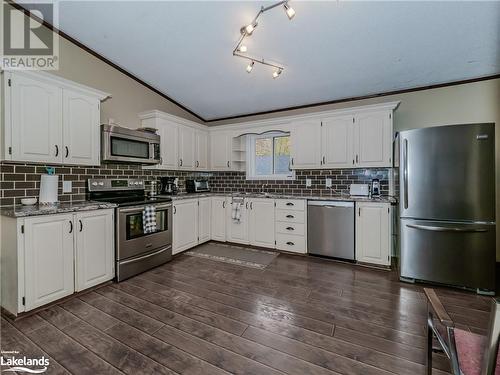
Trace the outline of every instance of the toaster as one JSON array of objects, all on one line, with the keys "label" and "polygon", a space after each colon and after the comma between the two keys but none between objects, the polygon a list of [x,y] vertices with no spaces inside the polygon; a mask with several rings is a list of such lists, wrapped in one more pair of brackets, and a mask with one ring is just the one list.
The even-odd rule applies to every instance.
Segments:
[{"label": "toaster", "polygon": [[353,196],[369,196],[369,184],[351,184],[350,187],[350,195]]}]

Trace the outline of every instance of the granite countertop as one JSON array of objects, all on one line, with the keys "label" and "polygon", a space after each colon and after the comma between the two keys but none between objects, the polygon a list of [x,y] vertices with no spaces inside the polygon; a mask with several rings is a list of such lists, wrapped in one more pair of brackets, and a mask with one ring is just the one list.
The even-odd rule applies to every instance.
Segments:
[{"label": "granite countertop", "polygon": [[80,211],[88,211],[93,210],[114,208],[118,205],[111,203],[92,201],[81,201],[83,202],[67,203],[60,203],[53,205],[40,205],[38,204],[30,206],[19,205],[6,207],[0,209],[0,215],[17,218],[18,217],[25,217],[73,212]]},{"label": "granite countertop", "polygon": [[251,198],[289,199],[297,199],[316,200],[335,201],[374,202],[389,203],[393,204],[397,203],[397,198],[390,196],[372,197],[372,198],[361,196],[340,195],[324,196],[305,196],[301,195],[279,194],[271,193],[267,194],[234,192],[218,193],[186,193],[170,196],[173,201],[187,199],[207,197],[218,196],[239,196]]}]

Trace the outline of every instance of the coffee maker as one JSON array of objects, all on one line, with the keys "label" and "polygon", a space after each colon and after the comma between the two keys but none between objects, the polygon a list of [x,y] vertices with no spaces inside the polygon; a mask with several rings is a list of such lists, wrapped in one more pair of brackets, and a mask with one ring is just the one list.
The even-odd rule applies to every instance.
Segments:
[{"label": "coffee maker", "polygon": [[378,179],[372,179],[371,184],[371,195],[375,197],[381,196],[380,195],[380,180]]},{"label": "coffee maker", "polygon": [[176,195],[178,192],[178,179],[175,177],[161,177],[159,178],[160,184],[160,194],[165,195]]}]

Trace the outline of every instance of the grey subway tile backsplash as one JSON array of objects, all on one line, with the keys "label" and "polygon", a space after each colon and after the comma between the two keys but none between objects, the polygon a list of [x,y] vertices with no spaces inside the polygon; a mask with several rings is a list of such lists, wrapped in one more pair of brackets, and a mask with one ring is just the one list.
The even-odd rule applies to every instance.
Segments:
[{"label": "grey subway tile backsplash", "polygon": [[[209,179],[213,192],[260,192],[279,193],[308,196],[329,196],[348,191],[350,183],[370,183],[373,178],[378,178],[381,183],[381,191],[384,196],[389,194],[389,183],[388,179],[389,169],[385,168],[358,169],[304,170],[296,171],[296,180],[246,180],[245,172],[228,171],[220,172],[164,171],[151,169],[143,170],[139,165],[113,164],[104,164],[98,167],[68,166],[56,166],[56,174],[60,175],[59,200],[66,202],[75,202],[85,200],[86,183],[89,178],[141,178],[147,181],[154,180],[161,176],[170,176],[179,178],[180,193],[185,192],[185,178],[201,177]],[[20,204],[20,199],[26,197],[38,197],[41,174],[46,173],[46,165],[25,163],[0,162],[0,185],[1,189],[0,206],[8,206],[14,204]],[[72,193],[62,193],[62,180],[72,181]],[[332,178],[332,188],[325,188],[325,178]],[[311,188],[306,188],[305,183],[306,178],[310,178],[312,183]]]}]

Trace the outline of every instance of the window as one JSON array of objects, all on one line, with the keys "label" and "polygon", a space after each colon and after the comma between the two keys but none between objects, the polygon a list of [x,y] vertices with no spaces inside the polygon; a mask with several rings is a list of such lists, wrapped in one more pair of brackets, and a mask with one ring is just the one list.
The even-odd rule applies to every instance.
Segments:
[{"label": "window", "polygon": [[259,135],[249,136],[248,138],[247,151],[247,179],[269,179],[273,180],[280,179],[294,179],[294,173],[290,168],[290,133],[276,132]]}]

